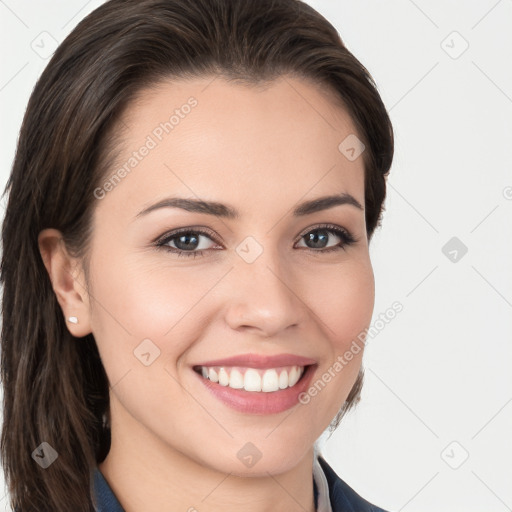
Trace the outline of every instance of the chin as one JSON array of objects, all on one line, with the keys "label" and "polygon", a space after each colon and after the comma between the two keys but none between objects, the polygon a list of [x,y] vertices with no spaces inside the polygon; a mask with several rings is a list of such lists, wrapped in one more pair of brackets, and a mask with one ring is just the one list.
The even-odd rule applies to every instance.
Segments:
[{"label": "chin", "polygon": [[294,444],[289,438],[283,448],[283,439],[277,436],[271,441],[271,436],[266,441],[262,439],[262,443],[246,441],[231,440],[229,446],[225,445],[221,452],[215,452],[206,457],[202,456],[202,464],[210,467],[214,470],[242,477],[267,477],[269,473],[275,475],[290,471],[298,465],[310,451],[313,452],[313,443],[304,446],[299,442]]}]

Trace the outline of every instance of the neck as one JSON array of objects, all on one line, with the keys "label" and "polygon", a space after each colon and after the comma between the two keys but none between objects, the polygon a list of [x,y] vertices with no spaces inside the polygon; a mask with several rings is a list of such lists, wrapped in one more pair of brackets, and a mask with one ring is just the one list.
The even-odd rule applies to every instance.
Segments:
[{"label": "neck", "polygon": [[312,447],[296,466],[287,471],[273,475],[267,472],[262,476],[237,476],[232,473],[224,473],[200,463],[165,443],[138,422],[125,411],[126,415],[121,421],[112,420],[111,447],[106,459],[98,466],[125,512],[160,512],[164,510],[227,512],[243,510],[247,512],[268,512],[278,510],[286,512],[314,512],[313,477],[313,463],[314,451]]}]

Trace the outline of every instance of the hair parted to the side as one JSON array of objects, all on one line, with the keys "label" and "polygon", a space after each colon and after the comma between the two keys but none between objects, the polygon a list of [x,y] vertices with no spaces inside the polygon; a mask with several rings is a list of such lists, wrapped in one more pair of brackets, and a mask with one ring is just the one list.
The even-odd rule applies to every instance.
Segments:
[{"label": "hair parted to the side", "polygon": [[[117,120],[137,94],[153,84],[170,79],[217,76],[247,84],[265,83],[282,75],[302,77],[334,93],[348,111],[366,148],[363,154],[365,169],[365,212],[368,240],[380,223],[386,191],[386,179],[393,157],[393,129],[375,83],[363,65],[347,50],[335,28],[309,5],[297,0],[109,0],[83,19],[56,50],[32,92],[21,128],[12,170],[4,192],[9,194],[2,231],[1,281],[3,286],[1,349],[1,375],[4,392],[1,450],[2,462],[12,508],[18,512],[49,510],[56,512],[93,511],[92,470],[107,455],[110,446],[108,381],[92,333],[78,340],[69,333],[38,248],[38,232],[49,227],[60,230],[69,253],[83,259],[85,271],[91,234],[91,219],[97,200],[93,192],[107,174],[117,147]],[[45,440],[59,453],[56,461],[44,470],[30,455]],[[336,421],[358,400],[362,382],[361,373]]]}]

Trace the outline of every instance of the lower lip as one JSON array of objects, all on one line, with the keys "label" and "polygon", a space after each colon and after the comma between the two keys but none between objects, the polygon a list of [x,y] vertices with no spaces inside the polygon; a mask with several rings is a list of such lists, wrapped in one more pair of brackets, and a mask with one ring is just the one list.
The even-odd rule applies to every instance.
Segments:
[{"label": "lower lip", "polygon": [[256,414],[274,414],[282,412],[289,409],[299,403],[298,396],[307,389],[315,371],[316,365],[309,365],[305,369],[301,379],[292,387],[272,392],[258,392],[246,391],[242,389],[234,389],[211,381],[203,377],[194,371],[197,376],[210,392],[226,405],[241,412]]}]

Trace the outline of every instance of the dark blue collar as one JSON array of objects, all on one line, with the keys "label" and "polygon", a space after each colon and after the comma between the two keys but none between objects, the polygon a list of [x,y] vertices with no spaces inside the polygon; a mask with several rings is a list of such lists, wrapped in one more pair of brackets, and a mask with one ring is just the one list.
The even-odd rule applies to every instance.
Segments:
[{"label": "dark blue collar", "polygon": [[97,466],[94,471],[94,482],[95,494],[97,502],[97,512],[124,512],[124,511],[105,478],[98,468]]},{"label": "dark blue collar", "polygon": [[[318,459],[326,477],[329,488],[329,496],[333,512],[385,512],[384,510],[373,505],[365,500],[360,496],[342,480],[338,477],[334,471],[327,463],[323,457],[319,455]],[[102,474],[96,466],[94,473],[94,481],[95,493],[97,501],[97,512],[125,512]],[[315,508],[317,507],[318,493],[317,487],[313,479],[314,490]]]},{"label": "dark blue collar", "polygon": [[370,503],[364,499],[358,494],[345,482],[341,479],[320,455],[318,459],[326,477],[329,488],[329,496],[332,509],[333,512],[386,512],[386,511]]}]

